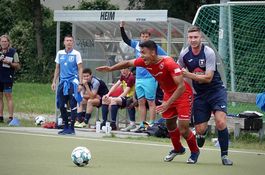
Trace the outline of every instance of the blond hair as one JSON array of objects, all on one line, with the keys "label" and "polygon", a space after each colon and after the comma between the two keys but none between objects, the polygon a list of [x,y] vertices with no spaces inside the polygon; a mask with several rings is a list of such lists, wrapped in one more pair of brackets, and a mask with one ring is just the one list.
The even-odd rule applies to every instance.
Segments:
[{"label": "blond hair", "polygon": [[[5,34],[0,36],[0,41],[2,38],[6,38],[9,43],[8,48],[12,47],[11,46],[11,40],[9,36],[10,35]],[[0,47],[1,47],[1,46],[0,45]]]}]

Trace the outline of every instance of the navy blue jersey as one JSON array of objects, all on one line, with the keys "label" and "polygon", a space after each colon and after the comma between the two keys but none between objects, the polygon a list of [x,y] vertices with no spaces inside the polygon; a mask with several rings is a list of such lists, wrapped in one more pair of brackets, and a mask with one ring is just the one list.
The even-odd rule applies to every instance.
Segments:
[{"label": "navy blue jersey", "polygon": [[88,83],[90,90],[93,91],[97,92],[97,94],[101,97],[102,97],[108,93],[109,91],[107,86],[104,81],[94,76],[92,76],[92,79],[90,83]]},{"label": "navy blue jersey", "polygon": [[223,81],[222,83],[221,77],[217,69],[216,58],[216,56],[213,50],[209,47],[202,44],[201,50],[199,54],[197,55],[193,55],[191,47],[188,47],[181,51],[178,62],[181,67],[189,69],[187,70],[192,73],[204,75],[206,71],[214,71],[213,80],[209,83],[200,83],[196,81],[192,80],[193,86],[197,94],[198,94],[221,88],[224,88]]}]

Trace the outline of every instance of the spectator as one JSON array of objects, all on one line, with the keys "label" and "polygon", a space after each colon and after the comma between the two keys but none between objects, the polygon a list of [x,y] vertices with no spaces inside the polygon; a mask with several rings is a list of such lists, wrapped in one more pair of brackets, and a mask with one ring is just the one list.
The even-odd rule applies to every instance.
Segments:
[{"label": "spectator", "polygon": [[[155,110],[156,106],[155,102],[156,96],[157,83],[153,76],[144,68],[140,67],[136,67],[136,84],[135,88],[139,106],[138,107],[139,112],[140,116],[140,126],[134,130],[132,131],[141,132],[139,131],[144,131],[146,129],[144,124],[146,119],[147,112],[146,103],[147,101],[149,108],[149,113],[150,117],[149,124],[151,125],[153,124],[156,117],[156,113]],[[125,32],[124,28],[125,22],[121,20],[120,27],[121,35],[124,42],[131,47],[135,49],[135,56],[137,59],[140,55],[140,49],[139,44],[150,39],[151,34],[149,31],[145,30],[140,33],[140,41],[133,40],[129,39]],[[159,45],[157,50],[158,54],[159,55],[166,55],[166,53]]]},{"label": "spectator", "polygon": [[[104,81],[92,75],[92,73],[91,69],[87,68],[86,67],[83,71],[83,100],[78,108],[77,119],[75,126],[80,128],[85,127],[89,124],[89,120],[93,111],[93,107],[95,107],[99,108],[102,104],[102,97],[108,93],[109,92],[107,87]],[[84,119],[83,121],[82,119],[83,105],[87,106],[86,107]]]},{"label": "spectator", "polygon": [[[82,72],[83,71],[82,64],[82,60],[80,52],[73,48],[74,42],[74,38],[70,35],[66,35],[64,38],[64,43],[65,49],[58,51],[55,60],[56,64],[53,81],[51,87],[54,92],[56,87],[56,82],[59,76],[59,83],[57,91],[57,107],[60,109],[61,115],[65,123],[63,130],[59,131],[58,134],[63,135],[67,134],[71,135],[75,134],[74,123],[75,125],[75,120],[77,113],[77,103],[81,104],[82,98],[80,92],[82,89],[83,85],[79,78],[83,77]],[[71,115],[70,128],[69,125],[69,121],[67,113],[67,106],[69,102],[71,111]]]},{"label": "spectator", "polygon": [[[123,108],[127,106],[127,100],[132,98],[134,93],[135,83],[135,78],[130,70],[131,69],[126,68],[121,70],[121,76],[119,80],[112,86],[110,90],[107,94],[103,96],[102,107],[102,114],[103,122],[101,126],[104,126],[107,120],[108,112],[110,106],[111,114],[111,124],[112,130],[117,130],[116,121],[117,113],[119,108]],[[130,124],[127,129],[127,130],[136,128],[135,121],[135,108],[131,108],[130,110],[128,107],[128,111],[130,119]],[[120,85],[122,86],[123,90],[123,92],[117,97],[111,97],[110,94],[116,90]]]},{"label": "spectator", "polygon": [[12,95],[12,89],[14,80],[14,76],[15,70],[21,69],[20,68],[20,66],[18,54],[17,55],[16,49],[11,47],[11,41],[8,35],[2,35],[0,38],[0,122],[4,122],[3,109],[4,111],[4,103],[3,96],[5,96],[7,103],[9,118],[7,122],[9,123],[12,121],[13,117],[14,107]]}]

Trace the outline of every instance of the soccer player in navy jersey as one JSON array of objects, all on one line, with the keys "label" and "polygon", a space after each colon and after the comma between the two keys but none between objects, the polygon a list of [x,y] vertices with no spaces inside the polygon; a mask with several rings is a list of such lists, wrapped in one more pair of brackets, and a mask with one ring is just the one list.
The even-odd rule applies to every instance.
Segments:
[{"label": "soccer player in navy jersey", "polygon": [[220,145],[221,153],[221,158],[223,165],[232,165],[233,163],[228,157],[228,149],[229,135],[226,123],[227,103],[227,93],[218,70],[217,72],[216,56],[214,50],[208,46],[202,44],[202,34],[198,26],[193,26],[188,29],[188,38],[189,46],[183,50],[180,54],[178,62],[182,68],[184,77],[192,79],[191,80],[196,93],[194,98],[193,111],[195,128],[197,135],[196,135],[198,147],[202,147],[205,141],[205,137],[207,133],[208,123],[212,113],[214,114],[216,126],[218,130],[218,140]]},{"label": "soccer player in navy jersey", "polygon": [[[168,162],[173,160],[175,156],[184,154],[185,150],[180,141],[180,134],[185,139],[189,147],[191,154],[186,163],[195,164],[199,156],[199,149],[197,145],[195,136],[189,128],[189,124],[191,115],[191,109],[193,98],[192,90],[189,84],[184,81],[181,69],[179,65],[171,58],[165,56],[161,57],[157,55],[157,44],[153,41],[149,40],[139,44],[141,48],[141,57],[131,60],[123,61],[112,66],[102,66],[97,68],[96,70],[101,71],[112,71],[125,68],[134,66],[143,67],[147,69],[153,77],[155,77],[164,93],[163,101],[161,105],[156,107],[156,112],[161,113],[163,118],[166,119],[166,124],[174,149],[170,151],[168,155],[164,159],[164,161]],[[176,124],[178,119],[178,125]]]},{"label": "soccer player in navy jersey", "polygon": [[[136,67],[136,82],[135,89],[138,102],[139,105],[138,110],[139,108],[140,120],[141,120],[139,128],[137,128],[131,131],[133,131],[140,132],[145,130],[146,129],[144,123],[146,119],[147,110],[146,106],[146,102],[148,103],[149,109],[150,118],[149,123],[150,125],[154,124],[154,122],[156,115],[155,110],[156,106],[155,101],[156,97],[157,83],[153,76],[144,68],[140,67]],[[139,44],[146,41],[150,39],[151,35],[150,31],[145,30],[141,31],[140,34],[140,41],[135,40],[133,39],[129,39],[125,32],[124,25],[125,27],[125,22],[121,20],[120,27],[121,35],[124,42],[129,46],[135,49],[135,58],[141,57]],[[167,55],[165,51],[159,46],[158,45],[157,50],[158,55]]]},{"label": "soccer player in navy jersey", "polygon": [[[64,129],[57,133],[63,135],[67,134],[71,135],[75,133],[74,127],[75,119],[77,115],[77,103],[81,103],[82,99],[80,92],[82,89],[83,84],[81,78],[83,77],[82,72],[83,71],[82,64],[82,60],[80,52],[74,49],[73,48],[74,42],[74,38],[70,35],[66,35],[64,38],[64,43],[65,49],[58,51],[55,60],[56,64],[53,81],[51,87],[54,92],[56,87],[56,82],[59,76],[59,83],[57,91],[57,106],[60,110],[62,118],[65,122]],[[68,121],[67,108],[69,102],[71,113],[71,121],[70,128]]]}]

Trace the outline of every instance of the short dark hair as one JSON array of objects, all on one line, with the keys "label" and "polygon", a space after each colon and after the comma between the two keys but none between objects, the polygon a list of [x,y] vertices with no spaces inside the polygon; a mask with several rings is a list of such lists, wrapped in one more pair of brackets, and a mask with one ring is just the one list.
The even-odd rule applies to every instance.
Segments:
[{"label": "short dark hair", "polygon": [[64,39],[67,38],[74,38],[72,34],[69,34],[65,35]]},{"label": "short dark hair", "polygon": [[145,29],[141,31],[140,34],[140,35],[145,34],[149,34],[147,35],[151,36],[151,34],[148,29]]},{"label": "short dark hair", "polygon": [[92,72],[90,68],[84,68],[83,71],[83,73],[87,73],[91,75],[92,75]]},{"label": "short dark hair", "polygon": [[149,40],[147,41],[146,41],[142,43],[139,44],[140,47],[145,47],[151,50],[155,50],[156,54],[157,52],[157,45],[154,41],[150,40]]},{"label": "short dark hair", "polygon": [[197,26],[190,26],[188,29],[188,33],[195,32],[201,32],[201,29]]}]

